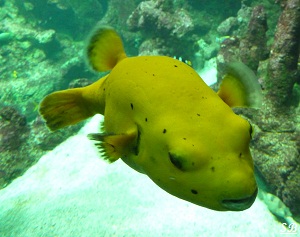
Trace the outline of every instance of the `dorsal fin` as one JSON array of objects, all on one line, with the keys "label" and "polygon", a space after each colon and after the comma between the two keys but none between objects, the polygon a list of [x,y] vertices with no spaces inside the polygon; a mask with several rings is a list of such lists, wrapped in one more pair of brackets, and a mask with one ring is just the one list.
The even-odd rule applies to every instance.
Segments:
[{"label": "dorsal fin", "polygon": [[93,31],[89,40],[87,50],[87,58],[89,63],[94,70],[102,72],[110,70],[120,61],[125,58],[126,58],[126,54],[124,50],[123,44],[121,39],[117,32],[113,28],[106,26],[98,26]]},{"label": "dorsal fin", "polygon": [[260,108],[262,101],[262,95],[261,88],[255,75],[253,71],[241,62],[234,62],[226,65],[226,73],[220,85],[218,93],[222,100],[231,107],[247,107]]}]

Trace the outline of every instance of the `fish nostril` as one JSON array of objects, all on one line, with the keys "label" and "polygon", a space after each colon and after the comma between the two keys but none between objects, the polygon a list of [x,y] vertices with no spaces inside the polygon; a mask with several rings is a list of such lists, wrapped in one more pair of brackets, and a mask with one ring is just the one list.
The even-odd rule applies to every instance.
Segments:
[{"label": "fish nostril", "polygon": [[251,196],[245,198],[237,199],[232,199],[222,200],[222,204],[226,209],[234,211],[241,211],[246,209],[250,207],[254,202],[258,192],[258,191],[257,187],[255,191]]}]

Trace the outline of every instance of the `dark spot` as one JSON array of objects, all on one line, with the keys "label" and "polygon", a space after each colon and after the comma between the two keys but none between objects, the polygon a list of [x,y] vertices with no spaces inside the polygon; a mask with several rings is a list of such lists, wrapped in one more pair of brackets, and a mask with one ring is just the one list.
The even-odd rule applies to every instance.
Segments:
[{"label": "dark spot", "polygon": [[164,128],[163,133],[166,133],[168,131],[165,129]]},{"label": "dark spot", "polygon": [[131,102],[130,106],[131,104],[131,108],[133,111],[133,104]]},{"label": "dark spot", "polygon": [[195,164],[196,163],[192,162],[192,166],[195,166]]},{"label": "dark spot", "polygon": [[145,122],[149,121],[147,120],[149,119],[145,118]]},{"label": "dark spot", "polygon": [[200,114],[197,114],[197,116],[200,116]]},{"label": "dark spot", "polygon": [[183,140],[188,140],[185,138],[183,138]]},{"label": "dark spot", "polygon": [[215,170],[215,167],[211,167],[212,172],[216,171]]},{"label": "dark spot", "polygon": [[155,76],[155,74],[151,74],[154,76]]},{"label": "dark spot", "polygon": [[105,88],[102,90],[105,91]]},{"label": "dark spot", "polygon": [[240,159],[242,157],[242,153],[240,153],[239,156]]},{"label": "dark spot", "polygon": [[176,65],[174,65],[174,67],[179,67]]},{"label": "dark spot", "polygon": [[194,194],[198,194],[198,191],[193,189],[190,191]]}]

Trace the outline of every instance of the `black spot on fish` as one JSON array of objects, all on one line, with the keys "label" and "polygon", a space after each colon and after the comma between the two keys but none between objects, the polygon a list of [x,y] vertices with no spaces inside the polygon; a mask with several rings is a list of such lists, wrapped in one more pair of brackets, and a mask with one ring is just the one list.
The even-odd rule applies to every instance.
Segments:
[{"label": "black spot on fish", "polygon": [[198,114],[197,112],[197,116],[200,116],[199,112]]},{"label": "black spot on fish", "polygon": [[165,129],[164,128],[163,133],[166,133],[168,131]]},{"label": "black spot on fish", "polygon": [[211,167],[212,172],[216,171],[215,170],[215,167]]},{"label": "black spot on fish", "polygon": [[103,88],[103,91],[105,91],[105,88]]},{"label": "black spot on fish", "polygon": [[174,65],[174,67],[179,67],[176,65]]},{"label": "black spot on fish", "polygon": [[134,107],[132,103],[130,104],[131,106],[132,111]]},{"label": "black spot on fish", "polygon": [[145,122],[149,121],[147,120],[149,119],[145,118]]},{"label": "black spot on fish", "polygon": [[191,192],[194,194],[198,194],[198,191],[193,189],[191,189]]},{"label": "black spot on fish", "polygon": [[239,156],[240,159],[242,157],[242,153],[240,153]]},{"label": "black spot on fish", "polygon": [[155,74],[151,74],[154,76],[155,76]]},{"label": "black spot on fish", "polygon": [[183,138],[183,140],[188,140],[185,138]]}]

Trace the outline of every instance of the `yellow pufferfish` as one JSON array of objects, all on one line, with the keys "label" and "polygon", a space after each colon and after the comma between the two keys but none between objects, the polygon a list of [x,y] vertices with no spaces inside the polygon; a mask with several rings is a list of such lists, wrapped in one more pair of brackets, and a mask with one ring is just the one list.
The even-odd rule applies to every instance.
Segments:
[{"label": "yellow pufferfish", "polygon": [[128,165],[137,171],[148,175],[156,184],[167,192],[186,201],[211,209],[221,211],[240,211],[249,208],[253,203],[257,194],[257,187],[254,175],[254,168],[249,146],[252,130],[250,123],[233,112],[231,107],[240,106],[258,106],[261,100],[259,84],[249,69],[241,63],[231,64],[217,94],[213,91],[190,66],[173,58],[164,56],[146,56],[126,57],[121,38],[114,29],[106,26],[101,26],[96,28],[91,36],[87,49],[88,61],[95,71],[111,71],[110,73],[89,86],[55,92],[45,97],[40,105],[40,113],[45,120],[48,127],[53,131],[69,125],[75,124],[96,114],[104,114],[103,132],[89,135],[103,154],[104,158],[110,162],[114,162],[120,158]]}]

